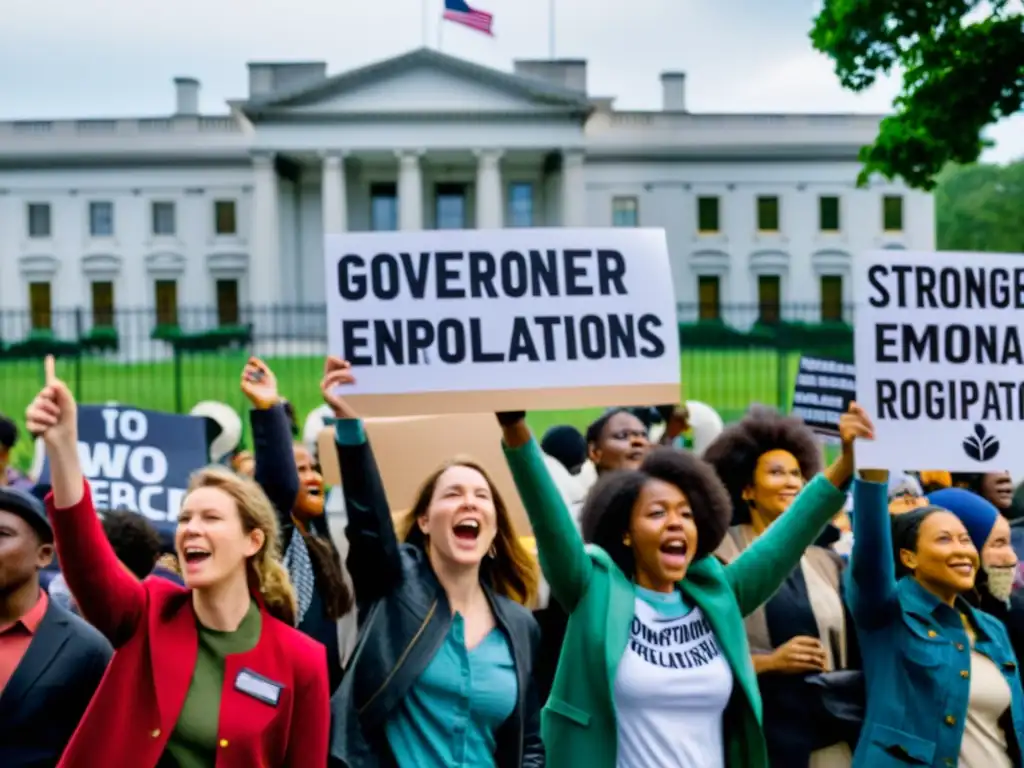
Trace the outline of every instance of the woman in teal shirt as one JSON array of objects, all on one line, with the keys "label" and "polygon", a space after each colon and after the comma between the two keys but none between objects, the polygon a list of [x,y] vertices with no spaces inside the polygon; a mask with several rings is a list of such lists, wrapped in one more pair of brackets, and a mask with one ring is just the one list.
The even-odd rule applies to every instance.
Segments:
[{"label": "woman in teal shirt", "polygon": [[536,592],[538,576],[531,556],[520,543],[502,499],[481,467],[468,460],[448,461],[426,479],[412,508],[394,524],[374,457],[358,416],[334,390],[355,380],[347,363],[330,357],[320,389],[336,416],[335,433],[347,512],[348,567],[355,588],[359,617],[359,640],[342,683],[332,699],[332,765],[361,768],[540,768],[546,763],[539,733],[539,710],[532,671],[539,630],[527,606]]},{"label": "woman in teal shirt", "polygon": [[553,595],[571,616],[552,692],[542,714],[542,734],[551,765],[603,768],[768,768],[760,699],[742,619],[769,599],[845,501],[844,487],[853,473],[853,439],[871,434],[871,424],[856,414],[843,415],[843,452],[826,472],[810,481],[786,513],[728,567],[712,556],[725,534],[733,511],[726,491],[709,466],[692,455],[669,448],[655,449],[637,469],[612,473],[592,490],[582,516],[596,543],[586,547],[544,465],[540,449],[526,425],[524,413],[499,414],[508,462],[533,527],[542,568]]},{"label": "woman in teal shirt", "polygon": [[867,702],[863,731],[854,755],[854,768],[894,768],[911,765],[939,768],[1020,768],[1024,731],[1024,699],[1015,655],[1002,622],[972,607],[963,596],[973,590],[979,566],[979,554],[964,523],[953,513],[933,505],[889,517],[887,501],[888,471],[864,470],[854,485],[853,545],[846,593],[859,638],[866,680]]}]

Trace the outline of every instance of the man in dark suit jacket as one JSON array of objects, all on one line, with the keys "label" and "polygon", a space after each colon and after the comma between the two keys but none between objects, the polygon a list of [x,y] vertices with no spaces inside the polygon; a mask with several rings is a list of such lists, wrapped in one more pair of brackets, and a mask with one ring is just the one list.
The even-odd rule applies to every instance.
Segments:
[{"label": "man in dark suit jacket", "polygon": [[51,600],[40,586],[39,574],[53,558],[53,535],[42,504],[31,493],[9,488],[0,488],[0,766],[7,768],[51,768],[56,765],[102,677],[113,650],[98,631]]}]

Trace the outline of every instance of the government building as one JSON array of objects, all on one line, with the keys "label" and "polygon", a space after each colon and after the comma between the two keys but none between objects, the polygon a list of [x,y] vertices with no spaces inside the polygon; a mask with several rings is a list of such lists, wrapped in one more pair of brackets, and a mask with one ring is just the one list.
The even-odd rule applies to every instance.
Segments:
[{"label": "government building", "polygon": [[[315,307],[324,303],[323,235],[337,232],[502,227],[658,227],[666,230],[681,321],[722,318],[742,304],[771,321],[804,304],[803,321],[841,320],[851,299],[851,264],[864,250],[882,248],[933,249],[935,220],[932,196],[886,181],[857,189],[858,148],[873,141],[881,116],[856,114],[703,114],[689,111],[683,72],[661,73],[662,105],[651,111],[619,111],[612,96],[589,93],[585,60],[516,61],[512,72],[499,71],[428,49],[423,49],[331,76],[322,61],[248,63],[248,92],[216,116],[198,113],[200,81],[185,77],[174,80],[174,114],[119,119],[23,120],[0,123],[0,338],[11,342],[31,331],[69,335],[114,324],[123,310],[145,310],[158,326],[183,327],[197,323],[238,326],[280,308]],[[308,320],[322,328],[322,313]]]}]

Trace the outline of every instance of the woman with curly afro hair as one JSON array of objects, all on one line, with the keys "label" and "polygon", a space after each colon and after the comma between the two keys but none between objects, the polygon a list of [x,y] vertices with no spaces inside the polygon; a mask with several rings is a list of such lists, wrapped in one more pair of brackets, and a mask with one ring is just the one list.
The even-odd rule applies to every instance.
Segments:
[{"label": "woman with curly afro hair", "polygon": [[[858,735],[857,729],[832,717],[823,700],[822,673],[860,666],[850,658],[855,634],[847,631],[848,624],[840,586],[844,560],[826,548],[811,545],[783,580],[773,598],[745,618],[746,633],[765,710],[764,727],[770,764],[795,768],[849,768]],[[716,554],[726,564],[734,561],[755,545],[777,520],[780,526],[790,513],[801,514],[793,505],[806,484],[820,469],[820,446],[805,422],[756,405],[738,422],[727,427],[706,450],[703,458],[714,468],[731,497],[733,523]]]},{"label": "woman with curly afro hair", "polygon": [[870,433],[870,425],[854,415],[843,416],[844,451],[828,470],[807,485],[784,520],[727,567],[712,556],[726,534],[733,512],[728,493],[710,466],[691,454],[664,447],[652,449],[637,467],[604,473],[589,494],[582,515],[582,536],[545,466],[540,448],[525,423],[525,413],[500,413],[506,458],[532,525],[542,568],[555,598],[571,616],[552,691],[542,714],[542,734],[550,766],[579,765],[601,768],[765,768],[770,764],[762,728],[762,707],[742,619],[768,600],[845,500],[844,488],[853,471],[853,439]]}]

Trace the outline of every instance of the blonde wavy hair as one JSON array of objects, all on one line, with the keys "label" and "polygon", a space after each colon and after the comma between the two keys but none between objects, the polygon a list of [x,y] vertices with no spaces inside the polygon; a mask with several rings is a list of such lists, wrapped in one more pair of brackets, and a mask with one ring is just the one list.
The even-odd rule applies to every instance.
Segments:
[{"label": "blonde wavy hair", "polygon": [[497,531],[494,542],[494,557],[485,557],[480,569],[481,579],[497,593],[525,606],[533,606],[536,600],[539,586],[539,573],[536,561],[515,531],[515,527],[504,501],[490,476],[483,466],[471,458],[457,457],[446,462],[428,476],[421,486],[411,509],[394,518],[396,532],[398,539],[426,550],[428,541],[416,521],[427,514],[438,480],[450,467],[461,466],[475,470],[484,477],[490,489],[496,513]]},{"label": "blonde wavy hair", "polygon": [[226,468],[211,466],[192,473],[188,489],[188,494],[200,488],[216,488],[227,494],[234,501],[239,514],[243,530],[248,533],[258,529],[264,533],[264,544],[256,554],[249,558],[247,565],[247,574],[251,587],[261,595],[267,610],[270,614],[291,626],[295,626],[296,606],[295,594],[287,572],[281,562],[280,533],[275,509],[259,485],[253,480],[237,475]]}]

